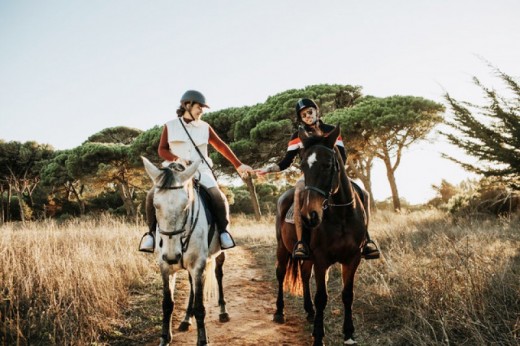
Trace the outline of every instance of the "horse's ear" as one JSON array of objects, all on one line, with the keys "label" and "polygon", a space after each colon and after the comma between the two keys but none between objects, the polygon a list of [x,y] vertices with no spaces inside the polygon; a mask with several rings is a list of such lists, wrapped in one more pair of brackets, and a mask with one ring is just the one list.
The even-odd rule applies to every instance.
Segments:
[{"label": "horse's ear", "polygon": [[189,179],[194,175],[202,161],[203,160],[196,160],[189,165],[188,165],[185,171],[179,173],[178,176],[181,180],[183,182],[184,182]]},{"label": "horse's ear", "polygon": [[145,170],[152,181],[153,182],[155,183],[158,176],[162,173],[160,169],[158,168],[153,164],[146,158],[143,156],[141,156],[141,158],[143,162]]},{"label": "horse's ear", "polygon": [[328,135],[326,138],[326,146],[332,149],[334,146],[340,133],[340,125],[338,124]]},{"label": "horse's ear", "polygon": [[298,136],[302,142],[308,138],[310,137],[309,133],[306,131],[304,127],[300,125],[298,128]]}]

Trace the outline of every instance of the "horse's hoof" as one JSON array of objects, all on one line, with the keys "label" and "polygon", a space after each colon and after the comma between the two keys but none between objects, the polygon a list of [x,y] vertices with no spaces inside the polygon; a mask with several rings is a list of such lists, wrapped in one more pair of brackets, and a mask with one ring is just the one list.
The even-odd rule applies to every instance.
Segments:
[{"label": "horse's hoof", "polygon": [[285,319],[284,314],[275,314],[273,318],[273,321],[280,324],[284,324],[285,323]]},{"label": "horse's hoof", "polygon": [[189,330],[191,325],[191,323],[189,322],[184,321],[182,322],[181,323],[178,328],[178,331],[184,332]]},{"label": "horse's hoof", "polygon": [[344,345],[355,345],[359,344],[352,338],[347,339],[349,340],[344,340]]},{"label": "horse's hoof", "polygon": [[307,317],[306,320],[311,323],[314,322],[315,318],[315,314],[313,314],[309,313],[308,315],[307,313]]},{"label": "horse's hoof", "polygon": [[219,321],[224,323],[225,322],[229,322],[230,320],[229,314],[227,313],[221,313],[219,316]]},{"label": "horse's hoof", "polygon": [[160,342],[160,346],[167,346],[169,345],[169,341],[162,337],[161,336]]}]

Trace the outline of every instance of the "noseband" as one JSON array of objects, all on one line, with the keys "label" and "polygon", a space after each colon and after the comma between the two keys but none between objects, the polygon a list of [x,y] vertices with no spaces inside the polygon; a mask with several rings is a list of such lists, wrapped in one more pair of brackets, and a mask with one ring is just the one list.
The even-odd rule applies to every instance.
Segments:
[{"label": "noseband", "polygon": [[353,204],[353,198],[350,202],[343,204],[334,204],[330,202],[330,198],[335,194],[334,189],[334,178],[339,172],[339,163],[336,154],[335,150],[334,150],[322,145],[315,145],[315,147],[319,147],[324,149],[332,155],[333,161],[333,168],[328,186],[328,192],[324,191],[324,190],[314,186],[309,185],[305,185],[304,190],[308,190],[316,192],[325,198],[323,202],[322,209],[325,210],[330,206],[332,207],[339,206],[347,206]]}]

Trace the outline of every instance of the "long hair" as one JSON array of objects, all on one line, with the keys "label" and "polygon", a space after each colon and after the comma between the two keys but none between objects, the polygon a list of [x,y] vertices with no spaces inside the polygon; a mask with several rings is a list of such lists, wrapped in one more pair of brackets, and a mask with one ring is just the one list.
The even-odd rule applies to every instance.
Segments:
[{"label": "long hair", "polygon": [[184,103],[186,104],[181,104],[177,110],[176,109],[176,113],[178,117],[182,117],[187,110],[185,106],[185,105],[189,103],[189,102]]}]

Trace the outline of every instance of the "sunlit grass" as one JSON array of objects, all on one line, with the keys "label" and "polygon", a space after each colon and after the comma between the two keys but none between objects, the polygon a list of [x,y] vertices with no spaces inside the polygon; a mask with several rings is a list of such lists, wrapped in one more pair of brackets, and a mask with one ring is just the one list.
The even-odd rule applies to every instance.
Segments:
[{"label": "sunlit grass", "polygon": [[104,334],[110,333],[114,326],[121,324],[121,307],[127,303],[129,289],[143,285],[145,278],[153,274],[154,266],[149,264],[151,260],[135,250],[143,228],[109,217],[96,220],[73,220],[60,225],[52,221],[22,225],[5,224],[0,230],[0,242],[1,292],[0,310],[3,325],[0,335],[7,343],[66,344],[82,344],[96,341]]},{"label": "sunlit grass", "polygon": [[[454,220],[439,211],[430,210],[405,214],[381,212],[373,215],[371,234],[383,250],[383,260],[363,261],[359,267],[355,289],[354,317],[360,344],[401,345],[515,345],[519,344],[520,322],[520,224],[519,219],[479,220]],[[135,292],[148,290],[159,279],[153,256],[137,252],[137,244],[145,228],[142,224],[128,223],[116,218],[105,216],[98,219],[72,220],[63,224],[48,221],[37,223],[3,225],[0,229],[0,344],[56,344],[79,345],[106,342],[112,333],[134,327],[124,314],[135,299]],[[257,221],[250,217],[234,215],[230,230],[240,246],[252,249],[256,261],[264,266],[268,277],[272,278],[274,295],[275,234],[274,219],[271,215]],[[326,313],[327,344],[334,345],[341,342],[342,307],[339,268],[336,264],[330,271],[328,303]],[[298,307],[302,315],[290,317],[304,319],[301,298],[289,298],[287,304]]]}]

